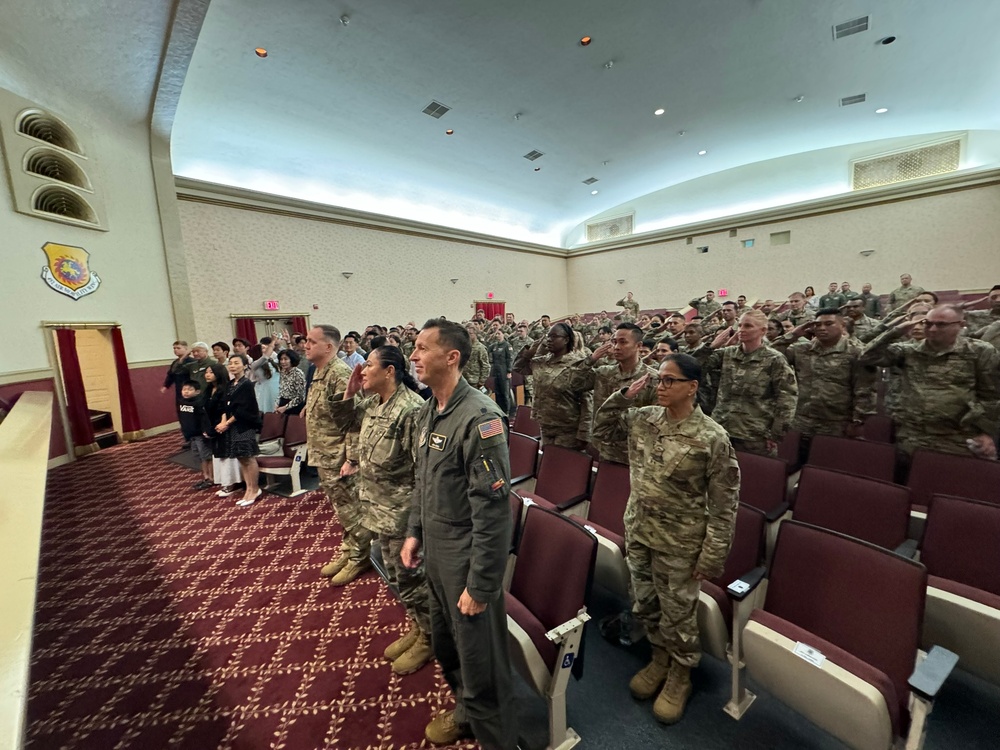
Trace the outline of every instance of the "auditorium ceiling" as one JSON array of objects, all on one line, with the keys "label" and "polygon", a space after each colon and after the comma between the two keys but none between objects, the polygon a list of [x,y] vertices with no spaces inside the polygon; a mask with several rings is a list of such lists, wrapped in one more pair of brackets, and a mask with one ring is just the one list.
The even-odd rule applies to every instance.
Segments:
[{"label": "auditorium ceiling", "polygon": [[[211,0],[182,87],[170,142],[176,176],[560,247],[578,244],[582,224],[591,218],[635,211],[637,232],[850,192],[850,162],[954,136],[963,138],[961,171],[1000,167],[1000,57],[997,53],[1000,1],[872,0],[629,0],[504,0],[367,1],[331,0]],[[74,8],[84,32],[95,26],[119,50],[143,45],[130,56],[146,67],[166,44],[162,4],[138,0],[85,4],[40,0],[41,5]],[[95,69],[120,91],[98,90],[109,100],[146,86],[145,71],[113,68],[114,51]],[[864,18],[868,27],[835,40],[834,27]],[[434,102],[449,108],[440,118],[423,113]],[[9,25],[0,42],[17,41]],[[72,18],[55,21],[72,30]]]}]

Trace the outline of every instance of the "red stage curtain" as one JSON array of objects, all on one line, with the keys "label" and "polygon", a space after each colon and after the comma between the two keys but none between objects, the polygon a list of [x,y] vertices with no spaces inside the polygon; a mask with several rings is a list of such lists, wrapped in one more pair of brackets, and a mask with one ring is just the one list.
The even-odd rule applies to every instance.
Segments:
[{"label": "red stage curtain", "polygon": [[505,302],[481,301],[476,301],[476,311],[483,310],[484,313],[487,320],[491,320],[498,315],[503,319],[505,315]]},{"label": "red stage curtain", "polygon": [[291,317],[291,320],[293,333],[297,333],[305,336],[308,332],[308,326],[307,319],[301,316]]},{"label": "red stage curtain", "polygon": [[111,331],[118,385],[123,436],[123,441],[128,442],[142,440],[145,436],[142,430],[133,390],[122,336],[120,328],[114,327]]},{"label": "red stage curtain", "polygon": [[255,322],[253,318],[235,318],[235,334],[237,338],[241,338],[249,341],[250,345],[254,345],[258,343],[255,326]]},{"label": "red stage curtain", "polygon": [[85,389],[76,348],[76,335],[73,329],[56,329],[56,335],[66,400],[67,414],[71,430],[75,455],[81,456],[98,451],[100,447],[96,444],[88,407]]}]

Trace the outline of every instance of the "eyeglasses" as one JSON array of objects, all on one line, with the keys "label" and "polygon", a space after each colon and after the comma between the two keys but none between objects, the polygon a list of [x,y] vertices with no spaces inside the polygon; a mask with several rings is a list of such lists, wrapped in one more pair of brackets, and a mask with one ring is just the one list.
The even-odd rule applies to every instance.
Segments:
[{"label": "eyeglasses", "polygon": [[953,325],[959,325],[963,321],[953,321],[949,322],[935,321],[926,320],[926,318],[923,322],[927,328],[942,327]]},{"label": "eyeglasses", "polygon": [[547,334],[547,339],[554,339],[558,338],[565,339],[569,338],[564,334],[556,333],[551,333]]},{"label": "eyeglasses", "polygon": [[670,388],[674,383],[681,382],[691,382],[693,379],[681,378],[675,378],[671,376],[661,376],[657,378],[658,383],[666,388]]}]

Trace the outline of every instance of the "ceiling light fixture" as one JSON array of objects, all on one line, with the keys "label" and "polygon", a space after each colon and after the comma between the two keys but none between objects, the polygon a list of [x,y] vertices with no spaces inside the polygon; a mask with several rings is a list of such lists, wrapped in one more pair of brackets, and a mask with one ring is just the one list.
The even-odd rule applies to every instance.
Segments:
[{"label": "ceiling light fixture", "polygon": [[256,55],[260,58],[264,58],[268,57],[268,53],[266,49],[261,47],[259,47],[254,50]]},{"label": "ceiling light fixture", "polygon": [[880,45],[889,45],[896,41],[896,36],[890,35],[880,40]]},{"label": "ceiling light fixture", "polygon": [[350,22],[350,17],[346,14],[341,16],[339,20],[342,25],[346,27]]},{"label": "ceiling light fixture", "polygon": [[452,284],[456,284],[459,279],[457,278],[452,278],[450,280]]},{"label": "ceiling light fixture", "polygon": [[612,60],[607,61],[604,65],[605,69],[609,70],[613,67],[614,63],[614,61]]},{"label": "ceiling light fixture", "polygon": [[599,191],[597,190],[593,190],[592,192],[591,190],[591,195],[597,195]]},{"label": "ceiling light fixture", "polygon": [[804,101],[805,97],[804,95],[799,95],[795,97],[793,101],[796,103],[801,103]]},{"label": "ceiling light fixture", "polygon": [[679,130],[677,134],[682,137],[683,136],[687,133],[683,130]]},{"label": "ceiling light fixture", "polygon": [[454,134],[454,130],[452,129],[448,129],[444,132],[449,136]]},{"label": "ceiling light fixture", "polygon": [[516,121],[520,119],[522,115],[522,113],[518,112],[513,115],[513,119]]},{"label": "ceiling light fixture", "polygon": [[664,114],[665,113],[665,109],[663,108],[659,108],[653,111],[655,116],[660,116]]},{"label": "ceiling light fixture", "polygon": [[541,167],[535,167],[533,171],[537,172],[541,171]]},{"label": "ceiling light fixture", "polygon": [[700,150],[698,153],[699,156],[703,156],[707,154],[707,150]]},{"label": "ceiling light fixture", "polygon": [[346,279],[350,279],[353,275],[353,272],[342,272],[342,276]]},{"label": "ceiling light fixture", "polygon": [[888,108],[883,107],[875,110],[876,115],[877,114],[883,114],[888,112]]},{"label": "ceiling light fixture", "polygon": [[579,44],[584,47],[589,46],[593,39],[589,36],[584,36],[579,40]]}]

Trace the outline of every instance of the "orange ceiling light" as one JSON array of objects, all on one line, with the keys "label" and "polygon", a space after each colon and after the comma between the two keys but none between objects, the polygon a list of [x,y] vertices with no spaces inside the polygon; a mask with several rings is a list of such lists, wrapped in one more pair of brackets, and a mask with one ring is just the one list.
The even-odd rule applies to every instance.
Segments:
[{"label": "orange ceiling light", "polygon": [[268,53],[266,49],[261,47],[257,47],[254,51],[257,56],[262,59],[268,57]]},{"label": "orange ceiling light", "polygon": [[591,44],[592,40],[591,36],[583,36],[579,41],[580,45],[585,47]]}]

